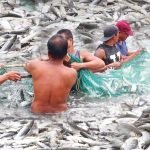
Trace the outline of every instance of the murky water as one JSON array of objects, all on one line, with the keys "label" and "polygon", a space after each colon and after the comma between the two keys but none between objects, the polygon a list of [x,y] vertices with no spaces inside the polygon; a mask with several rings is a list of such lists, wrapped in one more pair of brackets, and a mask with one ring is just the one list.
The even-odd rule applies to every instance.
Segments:
[{"label": "murky water", "polygon": [[[53,130],[60,127],[60,124],[66,124],[68,117],[70,120],[74,120],[78,122],[87,121],[95,123],[93,126],[101,126],[103,123],[104,127],[100,130],[102,132],[107,130],[107,125],[104,125],[106,120],[116,120],[116,116],[118,116],[123,113],[130,113],[135,114],[139,117],[141,114],[143,109],[150,105],[150,64],[150,39],[141,39],[140,42],[141,47],[144,47],[146,51],[141,55],[131,62],[124,65],[121,69],[117,70],[109,70],[105,73],[99,74],[97,75],[107,80],[109,85],[111,82],[111,90],[120,89],[121,92],[115,97],[94,97],[91,95],[85,95],[81,94],[77,95],[70,95],[68,102],[68,109],[66,112],[58,114],[44,115],[34,114],[30,112],[30,106],[32,99],[32,92],[33,92],[31,79],[23,79],[16,83],[9,81],[0,86],[0,111],[1,115],[0,118],[1,122],[7,126],[8,124],[7,131],[10,127],[10,123],[14,124],[14,128],[20,125],[20,120],[31,120],[29,119],[39,120],[35,123],[39,123],[41,120],[45,120],[42,122],[54,125],[49,129]],[[83,43],[85,42],[82,38],[80,32],[75,29],[80,24],[76,23],[66,22],[61,21],[60,23],[51,24],[49,27],[50,32],[50,36],[56,33],[59,29],[66,28],[71,29],[74,35],[75,45],[75,49],[86,49],[93,53],[98,45],[100,36],[102,34],[101,26],[99,31],[99,29],[89,31],[93,36],[95,40],[91,43]],[[31,59],[46,54],[46,43],[48,38],[43,38],[42,41],[43,45],[41,47],[40,51],[36,51],[35,53],[25,52],[17,52],[1,53],[1,60],[9,64],[23,63],[19,57],[20,55],[28,59]],[[129,49],[134,50],[138,48],[139,46],[135,41],[134,37],[130,37],[127,42]],[[108,148],[108,141],[102,137],[104,135],[99,135],[102,142],[103,147]],[[7,71],[12,70],[17,70],[21,72],[25,72],[23,68],[16,67],[12,68],[7,68]],[[139,32],[143,32],[149,30],[148,28],[141,28]],[[121,118],[116,121],[125,122],[129,121]],[[35,9],[31,7],[33,6],[28,5],[27,9],[30,10]],[[40,137],[40,134],[36,134],[36,138]],[[108,134],[110,131],[108,128]]]}]

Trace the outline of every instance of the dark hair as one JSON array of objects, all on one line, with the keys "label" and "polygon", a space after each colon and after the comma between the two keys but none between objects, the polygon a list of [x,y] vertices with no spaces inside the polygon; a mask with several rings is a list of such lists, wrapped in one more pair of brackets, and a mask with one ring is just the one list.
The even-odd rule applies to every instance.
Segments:
[{"label": "dark hair", "polygon": [[73,35],[71,31],[67,29],[62,29],[58,31],[57,34],[65,35],[64,36],[68,41],[70,38],[73,39]]},{"label": "dark hair", "polygon": [[57,34],[53,36],[48,40],[47,44],[48,50],[48,54],[50,54],[52,58],[57,59],[63,59],[63,57],[67,54],[67,50],[68,46],[67,41],[65,38],[60,35]]}]

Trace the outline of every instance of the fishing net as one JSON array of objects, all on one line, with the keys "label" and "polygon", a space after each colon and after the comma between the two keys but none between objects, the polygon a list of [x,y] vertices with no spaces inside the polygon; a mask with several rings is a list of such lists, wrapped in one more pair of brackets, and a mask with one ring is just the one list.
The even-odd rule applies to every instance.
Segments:
[{"label": "fishing net", "polygon": [[[116,96],[121,95],[127,93],[132,93],[141,94],[141,93],[150,91],[150,84],[146,84],[150,82],[150,74],[148,70],[149,68],[149,64],[148,64],[150,56],[150,53],[142,51],[141,55],[140,55],[130,62],[122,66],[122,68],[115,70],[110,69],[104,73],[97,74],[93,74],[92,72],[87,69],[82,69],[78,71],[78,75],[76,83],[73,88],[74,91],[79,92],[83,92],[89,95],[94,96]],[[70,59],[71,57],[70,63],[75,62],[79,62],[80,64],[81,60],[80,59],[71,54],[70,55]]]},{"label": "fishing net", "polygon": [[[108,89],[108,87],[104,86],[106,82],[106,80],[104,79],[102,79],[96,75],[91,72],[90,70],[86,69],[82,69],[78,71],[77,80],[75,84],[72,89],[73,91],[86,93],[87,94],[95,96],[97,95],[101,96],[105,96],[108,95],[113,94],[111,90],[110,92]],[[75,56],[71,54],[69,54],[70,58],[70,63],[76,62],[81,63],[81,60]]]},{"label": "fishing net", "polygon": [[[73,87],[72,90],[76,92],[87,94],[88,96],[95,97],[105,97],[107,96],[112,97],[121,95],[134,93],[139,95],[148,92],[150,92],[150,74],[149,70],[150,66],[149,60],[150,56],[150,53],[146,52],[143,52],[142,54],[135,59],[130,62],[123,65],[121,69],[115,70],[111,70],[113,69],[108,70],[104,73],[100,73],[94,74],[90,71],[87,69],[82,69],[78,71],[78,77],[76,83]],[[5,82],[0,88],[1,89],[0,96],[1,101],[5,98],[4,102],[9,102],[9,107],[16,107],[19,105],[23,106],[27,106],[31,103],[33,95],[33,87],[32,78],[24,78],[19,81],[15,82],[9,81]],[[0,70],[0,74],[2,74],[11,70],[15,70],[19,72],[23,72],[25,70],[21,67],[10,68],[1,68]],[[76,57],[75,56],[70,54],[70,63],[75,62],[81,62],[81,60]]]}]

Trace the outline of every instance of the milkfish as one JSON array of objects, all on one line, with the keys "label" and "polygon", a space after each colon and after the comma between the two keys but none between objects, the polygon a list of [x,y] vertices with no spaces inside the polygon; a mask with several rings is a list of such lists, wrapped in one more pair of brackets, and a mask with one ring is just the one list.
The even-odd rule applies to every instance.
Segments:
[{"label": "milkfish", "polygon": [[25,126],[21,129],[20,130],[17,134],[14,139],[20,139],[24,138],[25,134],[26,136],[27,134],[31,129],[34,123],[34,120],[30,120],[26,125],[23,125]]},{"label": "milkfish", "polygon": [[13,45],[17,38],[17,35],[15,35],[5,43],[1,49],[1,51],[8,51]]},{"label": "milkfish", "polygon": [[127,139],[123,145],[122,145],[120,149],[123,150],[131,150],[136,148],[138,144],[138,142],[137,138],[133,137],[132,137],[128,139]]}]

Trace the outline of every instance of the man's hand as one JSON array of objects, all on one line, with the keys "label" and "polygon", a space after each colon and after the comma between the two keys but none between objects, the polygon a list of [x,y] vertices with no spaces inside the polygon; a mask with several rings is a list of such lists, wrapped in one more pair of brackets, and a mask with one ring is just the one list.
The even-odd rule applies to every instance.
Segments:
[{"label": "man's hand", "polygon": [[139,49],[134,52],[138,55],[143,51],[143,50],[144,49]]},{"label": "man's hand", "polygon": [[122,63],[120,62],[114,62],[112,65],[113,68],[115,69],[119,69],[121,67]]},{"label": "man's hand", "polygon": [[19,73],[15,71],[11,71],[7,73],[5,73],[5,75],[8,81],[9,80],[16,81],[21,79],[21,77]]},{"label": "man's hand", "polygon": [[71,67],[75,69],[77,71],[81,69],[82,67],[82,63],[73,62],[71,65]]}]

